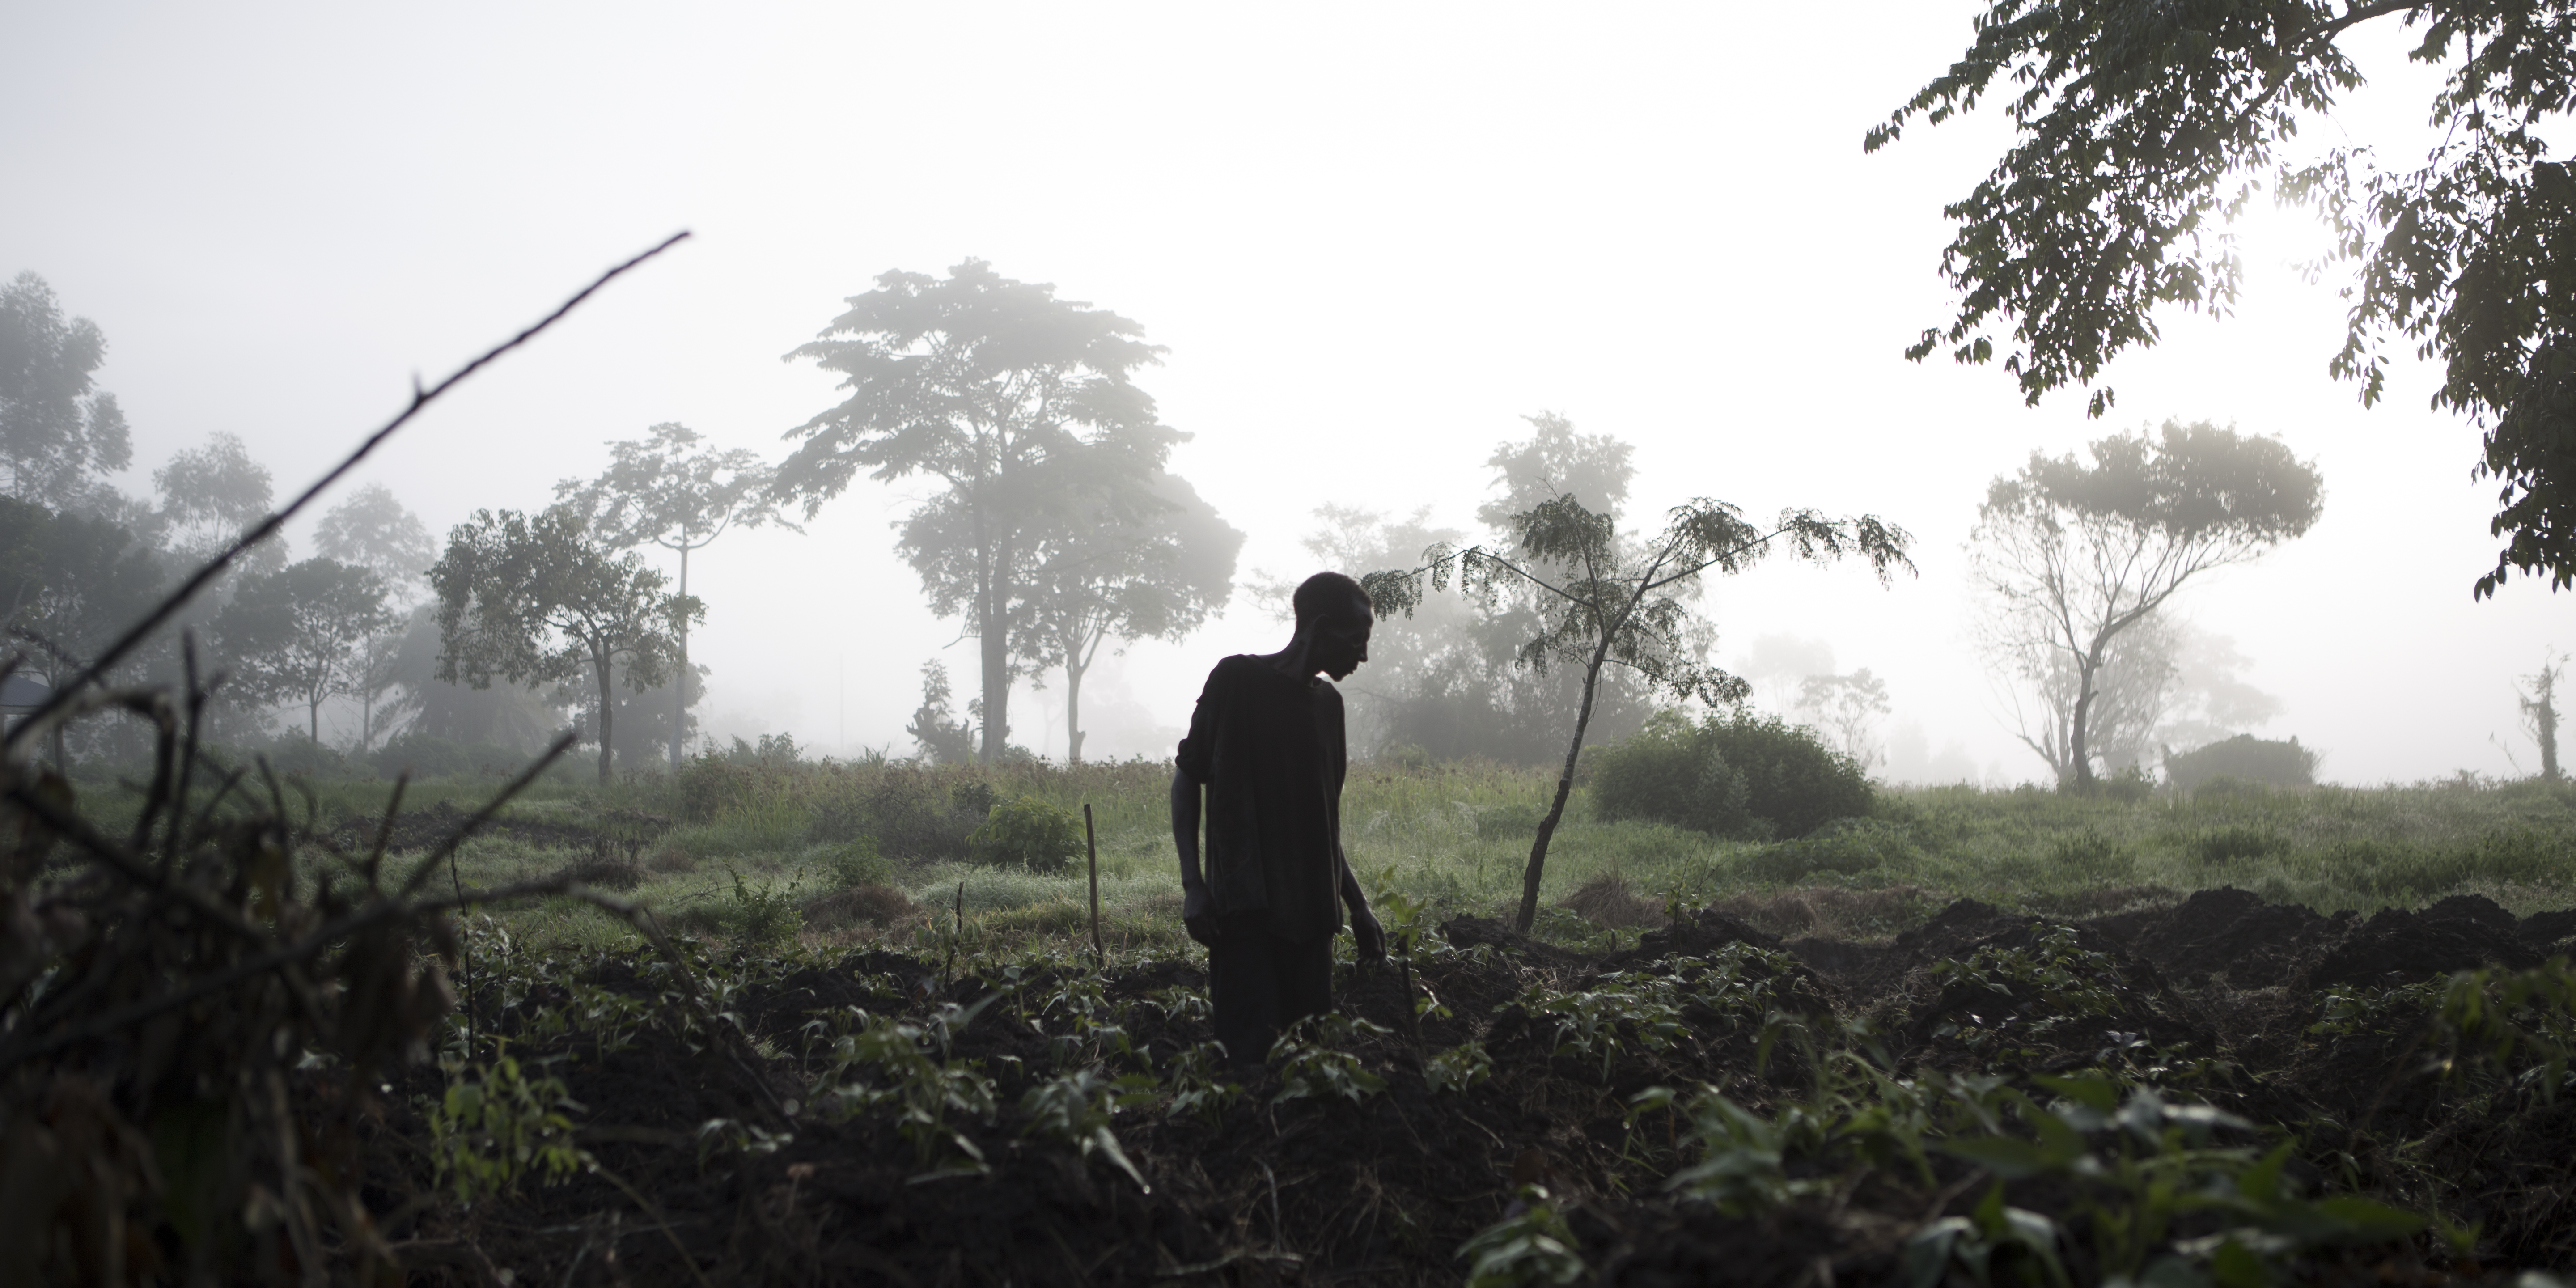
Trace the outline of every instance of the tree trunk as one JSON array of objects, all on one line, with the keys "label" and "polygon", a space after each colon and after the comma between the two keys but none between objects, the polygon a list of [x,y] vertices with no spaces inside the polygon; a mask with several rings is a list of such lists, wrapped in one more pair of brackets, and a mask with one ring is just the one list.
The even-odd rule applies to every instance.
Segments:
[{"label": "tree trunk", "polygon": [[597,732],[599,743],[598,773],[600,786],[606,787],[612,783],[612,740],[613,654],[607,651],[595,650],[594,657],[599,689]]},{"label": "tree trunk", "polygon": [[1568,801],[1577,762],[1594,705],[1598,680],[1613,633],[1603,628],[1600,640],[1587,666],[1577,722],[1549,810],[1539,825],[1524,877],[1524,891],[1514,928],[1526,935],[1533,927],[1547,850]]},{"label": "tree trunk", "polygon": [[2070,722],[2070,750],[2075,786],[2079,789],[2090,789],[2095,781],[2090,764],[2088,720],[2090,708],[2096,696],[2095,679],[2101,665],[2098,654],[2079,657],[2079,693]]},{"label": "tree trunk", "polygon": [[1084,735],[1079,726],[1079,708],[1081,679],[1085,668],[1069,657],[1066,665],[1067,757],[1068,765],[1081,763],[1081,749]]},{"label": "tree trunk", "polygon": [[[678,664],[674,681],[674,711],[670,742],[670,763],[674,774],[682,769],[688,668],[688,620],[684,614],[679,621],[678,636]],[[678,595],[684,599],[687,595],[689,546],[679,546],[680,561]]]},{"label": "tree trunk", "polygon": [[312,741],[318,746],[319,742],[318,733],[318,711],[321,700],[317,698],[308,702],[309,735]]}]

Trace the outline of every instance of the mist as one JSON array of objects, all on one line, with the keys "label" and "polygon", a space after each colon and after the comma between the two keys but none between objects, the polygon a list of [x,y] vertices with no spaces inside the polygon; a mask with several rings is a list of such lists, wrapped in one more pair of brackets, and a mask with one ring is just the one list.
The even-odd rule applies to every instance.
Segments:
[{"label": "mist", "polygon": [[[2028,407],[2000,370],[1905,361],[1903,346],[1949,317],[1941,208],[1980,178],[2006,137],[1997,120],[1967,118],[1864,157],[1861,134],[1956,55],[1974,6],[1883,4],[1853,15],[1824,47],[1801,11],[1329,8],[1281,16],[1178,6],[1101,16],[1042,6],[981,9],[468,6],[418,15],[328,6],[37,8],[0,18],[0,165],[16,179],[0,213],[0,276],[32,270],[109,344],[95,381],[122,405],[133,455],[108,482],[140,498],[172,457],[228,433],[291,495],[430,378],[538,316],[607,265],[684,227],[695,236],[421,418],[343,488],[382,483],[440,540],[479,509],[534,509],[663,421],[775,461],[840,393],[813,362],[784,361],[890,269],[936,275],[970,259],[1134,320],[1163,355],[1134,376],[1177,431],[1168,466],[1244,538],[1226,605],[1181,639],[1111,643],[1084,684],[1086,757],[1166,756],[1214,659],[1280,647],[1289,628],[1253,581],[1311,573],[1319,507],[1408,516],[1484,540],[1495,450],[1548,410],[1635,449],[1627,516],[1642,525],[1692,498],[1881,515],[1913,533],[1918,573],[1882,589],[1861,575],[1783,563],[1712,583],[1696,606],[1715,632],[1706,657],[1755,681],[1755,705],[1793,718],[1802,679],[1867,670],[1886,687],[1879,772],[1898,781],[2044,781],[1974,640],[1964,547],[1989,480],[2106,435],[2177,418],[2277,437],[2324,476],[2322,519],[2266,557],[2193,585],[2174,612],[2237,658],[2220,677],[2271,704],[2230,731],[2302,740],[2327,779],[2360,784],[2530,772],[2513,680],[2571,641],[2556,597],[2528,579],[2476,603],[2469,584],[2494,562],[2493,486],[2470,481],[2477,430],[2426,405],[2439,371],[2406,358],[2376,408],[2327,375],[2345,305],[2295,267],[2323,245],[2304,217],[2257,208],[2242,225],[2246,286],[2232,317],[2169,316],[2163,342],[2112,365],[2113,413],[2088,421],[2080,390]],[[816,754],[910,753],[925,659],[972,692],[976,645],[927,604],[891,530],[936,488],[860,478],[802,524],[735,531],[692,557],[700,745],[781,732]],[[2395,156],[2422,152],[2422,75],[2387,57],[2336,119]],[[1061,760],[1067,750],[1060,676],[1014,690],[1010,741]],[[287,534],[292,559],[317,549],[310,521]]]}]

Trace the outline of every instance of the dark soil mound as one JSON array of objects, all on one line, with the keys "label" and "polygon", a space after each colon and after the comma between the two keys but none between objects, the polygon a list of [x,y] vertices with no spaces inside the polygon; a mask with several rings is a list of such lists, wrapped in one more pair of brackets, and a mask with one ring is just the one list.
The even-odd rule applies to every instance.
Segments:
[{"label": "dark soil mound", "polygon": [[[2409,983],[2490,963],[2517,970],[2538,964],[2539,957],[2513,936],[2511,918],[2503,918],[2504,931],[2495,931],[2493,922],[2457,909],[2442,916],[2390,908],[2373,915],[2325,953],[2307,975],[2305,985],[2312,990],[2340,985],[2384,986]],[[2457,897],[2436,908],[2461,903]]]},{"label": "dark soil mound", "polygon": [[1636,948],[1608,955],[1602,962],[1607,969],[1626,969],[1636,964],[1679,956],[1702,957],[1739,943],[1766,950],[1778,950],[1783,946],[1780,940],[1731,915],[1712,909],[1702,909],[1683,922],[1644,933]]},{"label": "dark soil mound", "polygon": [[2553,955],[2567,951],[2567,941],[2576,935],[2576,909],[2537,913],[2523,920],[2516,928],[2516,936],[2526,948],[2538,954]]},{"label": "dark soil mound", "polygon": [[2259,989],[2306,975],[2347,927],[2350,919],[2332,920],[2302,906],[2269,904],[2247,890],[2226,888],[2196,892],[2180,906],[2158,911],[2119,914],[2089,923],[2178,983],[2215,979],[2241,990]]},{"label": "dark soil mound", "polygon": [[1944,958],[1966,956],[1976,944],[2004,931],[2033,923],[2033,917],[2010,913],[1975,899],[1955,900],[1927,923],[1899,934],[1888,944],[1876,945],[1810,937],[1789,941],[1784,947],[1816,971],[1856,996],[1886,995],[1896,989],[1911,972]]}]

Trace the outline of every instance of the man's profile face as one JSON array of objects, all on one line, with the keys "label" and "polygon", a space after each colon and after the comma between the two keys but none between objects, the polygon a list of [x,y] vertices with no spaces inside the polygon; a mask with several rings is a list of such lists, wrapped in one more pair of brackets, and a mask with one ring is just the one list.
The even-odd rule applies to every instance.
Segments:
[{"label": "man's profile face", "polygon": [[1354,605],[1352,610],[1326,616],[1316,623],[1308,656],[1309,663],[1338,682],[1353,673],[1368,658],[1367,647],[1373,625],[1372,615]]}]

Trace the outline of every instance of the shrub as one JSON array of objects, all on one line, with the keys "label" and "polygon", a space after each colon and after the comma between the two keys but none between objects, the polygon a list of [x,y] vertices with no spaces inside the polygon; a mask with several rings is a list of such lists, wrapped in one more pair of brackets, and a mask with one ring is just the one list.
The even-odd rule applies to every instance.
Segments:
[{"label": "shrub", "polygon": [[835,889],[887,884],[892,878],[892,865],[885,860],[874,838],[863,836],[831,846],[820,857],[822,864],[831,875]]},{"label": "shrub", "polygon": [[1040,798],[1025,795],[994,807],[984,824],[967,837],[971,857],[975,862],[999,866],[1023,866],[1038,873],[1059,870],[1084,852],[1084,841],[1080,821],[1074,814]]},{"label": "shrub", "polygon": [[2221,777],[2274,786],[2301,787],[2313,785],[2318,753],[2300,746],[2295,737],[2287,741],[2260,740],[2248,735],[2240,735],[2179,755],[2165,754],[2165,773],[2173,785],[2188,792]]},{"label": "shrub", "polygon": [[2285,839],[2271,831],[2240,825],[2227,827],[2203,833],[2191,841],[2191,853],[2202,866],[2218,866],[2233,862],[2262,859],[2286,852],[2289,847]]},{"label": "shrub", "polygon": [[1835,819],[1867,815],[1873,805],[1873,792],[1860,764],[1822,744],[1809,729],[1743,713],[1694,723],[1677,711],[1657,715],[1639,734],[1603,750],[1592,762],[1593,805],[1604,820],[1630,818],[1666,822],[1723,837],[1802,838]]},{"label": "shrub", "polygon": [[1807,837],[1768,844],[1744,861],[1744,873],[1758,880],[1786,883],[1801,880],[1820,872],[1851,875],[1880,868],[1892,862],[1902,864],[1920,856],[1906,827],[1872,819],[1844,818],[1825,824]]},{"label": "shrub", "polygon": [[515,774],[533,758],[530,754],[511,748],[488,744],[462,744],[422,732],[409,732],[397,736],[364,758],[367,764],[377,773],[390,779],[408,769],[415,780],[469,776],[479,774]]},{"label": "shrub", "polygon": [[691,822],[709,822],[728,809],[748,805],[754,794],[754,775],[748,767],[729,760],[709,751],[687,761],[677,778],[675,789],[679,815]]},{"label": "shrub", "polygon": [[933,861],[970,857],[969,837],[985,820],[994,798],[990,785],[977,780],[945,786],[943,780],[955,775],[907,764],[842,779],[834,791],[815,803],[807,833],[809,840],[828,843],[847,842],[870,836],[889,858]]}]

